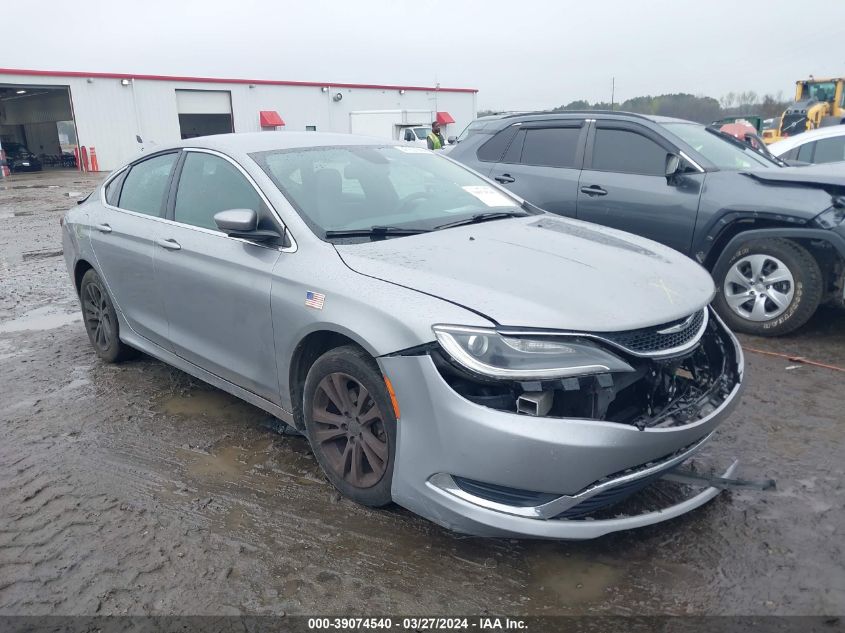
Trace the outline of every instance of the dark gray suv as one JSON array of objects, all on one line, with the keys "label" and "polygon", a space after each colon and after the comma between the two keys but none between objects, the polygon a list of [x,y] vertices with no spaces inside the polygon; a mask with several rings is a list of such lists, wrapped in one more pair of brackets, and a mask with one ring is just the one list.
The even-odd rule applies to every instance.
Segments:
[{"label": "dark gray suv", "polygon": [[530,202],[550,212],[612,227],[657,240],[697,260],[711,272],[717,284],[716,308],[733,329],[750,333],[771,336],[790,332],[804,324],[822,301],[845,302],[845,172],[835,167],[784,167],[738,141],[711,128],[684,120],[616,112],[580,112],[503,115],[481,118],[470,124],[447,154],[502,184]]}]

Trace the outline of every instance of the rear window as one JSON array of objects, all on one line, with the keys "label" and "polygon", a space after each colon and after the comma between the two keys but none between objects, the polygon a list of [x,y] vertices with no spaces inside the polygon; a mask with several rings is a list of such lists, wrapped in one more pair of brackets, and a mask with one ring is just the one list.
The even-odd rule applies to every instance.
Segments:
[{"label": "rear window", "polygon": [[489,128],[494,126],[500,121],[496,120],[485,120],[481,119],[472,122],[465,128],[457,138],[458,142],[465,140],[467,137],[480,132],[490,132]]}]

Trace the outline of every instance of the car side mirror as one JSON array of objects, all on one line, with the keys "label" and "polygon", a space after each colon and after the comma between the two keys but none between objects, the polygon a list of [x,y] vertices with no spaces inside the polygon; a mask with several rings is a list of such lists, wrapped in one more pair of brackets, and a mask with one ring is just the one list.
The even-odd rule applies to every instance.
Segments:
[{"label": "car side mirror", "polygon": [[231,237],[237,237],[259,242],[269,241],[281,237],[277,231],[271,230],[258,230],[258,215],[254,209],[230,209],[216,213],[213,217],[215,223],[219,230]]},{"label": "car side mirror", "polygon": [[447,142],[450,146],[451,145],[455,144],[457,139],[456,138],[455,136],[449,136],[447,140]]},{"label": "car side mirror", "polygon": [[228,234],[232,232],[243,233],[256,230],[258,221],[257,213],[251,209],[230,209],[216,213],[213,218],[218,228],[223,232]]},{"label": "car side mirror", "polygon": [[665,174],[667,181],[674,177],[680,170],[681,162],[680,156],[676,154],[668,153],[666,157],[665,166]]}]

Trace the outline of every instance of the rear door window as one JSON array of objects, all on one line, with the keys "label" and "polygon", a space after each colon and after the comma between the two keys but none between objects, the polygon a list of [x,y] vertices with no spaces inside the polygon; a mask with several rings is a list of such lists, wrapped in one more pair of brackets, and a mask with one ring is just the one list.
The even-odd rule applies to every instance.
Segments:
[{"label": "rear door window", "polygon": [[598,128],[595,132],[595,138],[592,157],[592,170],[656,176],[665,176],[665,166],[667,150],[654,141],[641,134],[631,130],[604,128]]},{"label": "rear door window", "polygon": [[152,157],[134,165],[124,180],[120,193],[118,206],[123,209],[153,216],[161,216],[163,210],[172,170],[179,153],[170,153]]},{"label": "rear door window", "polygon": [[556,127],[549,128],[526,129],[520,162],[527,165],[569,168],[575,167],[576,154],[581,131],[581,127]]},{"label": "rear door window", "polygon": [[816,142],[809,142],[811,143],[806,143],[798,148],[797,160],[807,162],[813,162],[813,155],[816,144]]},{"label": "rear door window", "polygon": [[816,140],[816,147],[814,157],[814,163],[824,163],[845,161],[845,135],[841,136]]}]

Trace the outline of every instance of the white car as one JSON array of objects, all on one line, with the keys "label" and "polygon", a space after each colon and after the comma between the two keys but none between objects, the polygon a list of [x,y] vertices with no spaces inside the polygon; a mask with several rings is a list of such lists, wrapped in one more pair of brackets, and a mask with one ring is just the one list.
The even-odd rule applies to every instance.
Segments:
[{"label": "white car", "polygon": [[838,125],[811,130],[782,140],[769,145],[768,149],[776,156],[785,160],[795,160],[807,163],[825,163],[845,161],[845,125]]}]

